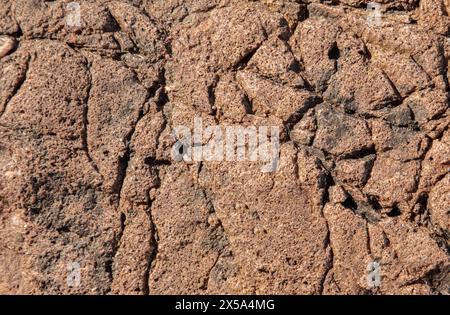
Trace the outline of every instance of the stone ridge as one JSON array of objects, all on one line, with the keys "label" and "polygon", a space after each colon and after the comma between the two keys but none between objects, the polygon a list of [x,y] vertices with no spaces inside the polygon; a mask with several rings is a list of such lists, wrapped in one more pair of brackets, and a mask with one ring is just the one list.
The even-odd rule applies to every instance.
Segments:
[{"label": "stone ridge", "polygon": [[[68,1],[3,0],[0,9],[0,294],[450,294],[450,112],[449,108],[450,0],[379,0],[380,20],[369,19],[368,0],[105,0],[77,1],[81,24],[72,26],[67,19]],[[192,126],[196,117],[206,125],[275,126],[280,130],[280,164],[277,172],[260,172],[261,162],[194,161],[189,163],[172,160],[173,127]],[[379,285],[370,284],[371,267],[379,265]]]}]

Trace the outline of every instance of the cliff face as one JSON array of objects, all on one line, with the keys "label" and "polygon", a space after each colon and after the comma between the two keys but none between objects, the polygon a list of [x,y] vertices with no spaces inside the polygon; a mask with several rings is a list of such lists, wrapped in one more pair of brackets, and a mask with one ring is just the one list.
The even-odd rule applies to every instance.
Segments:
[{"label": "cliff face", "polygon": [[[449,0],[380,0],[378,5],[365,0],[296,1],[194,0],[63,1],[3,0],[0,9],[0,294],[34,294],[378,294],[425,294],[450,293],[449,261],[450,209],[450,113],[449,109],[450,7]],[[204,127],[217,126],[222,129],[241,127],[245,132],[269,130],[265,144],[276,144],[280,159],[264,170],[274,160],[210,158],[206,156],[174,159],[174,148],[185,154],[187,145],[177,146],[177,127],[193,132],[199,120]],[[192,148],[217,142],[217,132],[192,141]],[[239,142],[225,142],[226,148],[239,149]]]}]

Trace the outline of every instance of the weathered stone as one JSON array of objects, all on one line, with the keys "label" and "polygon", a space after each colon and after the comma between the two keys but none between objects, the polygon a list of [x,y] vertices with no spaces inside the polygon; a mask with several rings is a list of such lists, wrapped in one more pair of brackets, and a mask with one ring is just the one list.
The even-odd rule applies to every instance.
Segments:
[{"label": "weathered stone", "polygon": [[[370,0],[309,1],[279,0],[170,0],[82,1],[71,10],[68,1],[3,0],[0,9],[0,294],[449,294],[449,130],[450,120],[449,95],[450,45],[448,41],[450,2],[446,0],[380,0],[381,21],[371,20],[367,8]],[[250,155],[251,144],[232,140],[226,149],[242,150],[243,156],[186,159],[189,149],[208,149],[220,142],[220,133],[210,133],[180,147],[180,129],[193,133],[201,117],[203,130],[240,128],[248,141],[254,130],[276,130],[268,137],[259,137],[257,155]],[[271,146],[280,151],[269,159],[258,150]]]},{"label": "weathered stone", "polygon": [[371,175],[364,190],[367,194],[377,197],[382,206],[391,207],[403,202],[406,202],[412,199],[412,194],[416,191],[419,178],[419,167],[420,165],[418,161],[401,162],[388,156],[387,154],[378,154],[377,158],[372,169]]},{"label": "weathered stone", "polygon": [[337,162],[335,170],[336,178],[340,181],[355,186],[360,187],[364,186],[368,179],[370,175],[376,156],[374,154],[358,159],[352,159],[342,160]]},{"label": "weathered stone", "polygon": [[326,104],[317,109],[316,113],[317,125],[318,125],[316,134],[313,145],[318,148],[337,156],[345,156],[349,157],[354,156],[371,149],[373,145],[370,133],[370,130],[367,125],[366,121],[338,112],[332,108],[330,104]]}]

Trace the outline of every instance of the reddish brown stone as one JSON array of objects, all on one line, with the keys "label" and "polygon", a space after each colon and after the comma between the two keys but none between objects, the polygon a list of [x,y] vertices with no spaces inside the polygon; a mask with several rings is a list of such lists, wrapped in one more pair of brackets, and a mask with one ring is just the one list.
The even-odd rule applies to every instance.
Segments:
[{"label": "reddish brown stone", "polygon": [[[68,25],[68,1],[3,0],[0,9],[0,294],[449,294],[450,179],[449,42],[450,3],[446,0],[381,0],[381,24],[368,24],[367,0],[311,1],[271,0],[254,1],[238,0],[167,0],[80,1],[80,25]],[[280,160],[273,172],[262,172],[269,161],[184,161],[173,158],[174,129],[180,125],[193,132],[196,118],[202,118],[204,127],[216,125],[223,127],[278,127]],[[195,146],[212,145],[218,134],[196,141]],[[232,142],[231,148],[247,146]]]}]

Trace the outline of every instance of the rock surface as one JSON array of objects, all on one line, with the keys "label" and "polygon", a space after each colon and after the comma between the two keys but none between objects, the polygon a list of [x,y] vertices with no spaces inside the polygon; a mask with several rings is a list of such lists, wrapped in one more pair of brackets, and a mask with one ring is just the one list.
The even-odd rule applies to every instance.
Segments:
[{"label": "rock surface", "polygon": [[[450,294],[450,112],[449,108],[450,2],[446,0],[380,0],[381,21],[369,19],[368,0],[265,0],[257,1],[235,0],[110,0],[80,1],[68,8],[69,1],[3,0],[0,9],[0,294]],[[182,125],[192,129],[196,117],[201,117],[205,125],[276,126],[280,131],[280,159],[277,172],[261,172],[262,161],[175,161],[172,156],[174,127]],[[375,261],[380,283],[370,282]]]}]

